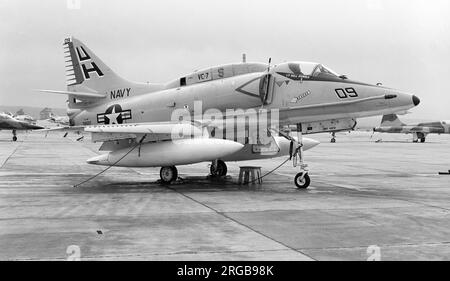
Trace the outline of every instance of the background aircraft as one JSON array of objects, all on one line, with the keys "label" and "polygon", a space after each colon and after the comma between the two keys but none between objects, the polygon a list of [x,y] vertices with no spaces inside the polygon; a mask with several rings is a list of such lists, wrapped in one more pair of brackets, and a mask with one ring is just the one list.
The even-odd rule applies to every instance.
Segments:
[{"label": "background aircraft", "polygon": [[54,123],[56,123],[55,124],[67,126],[69,125],[69,117],[67,116],[59,116],[55,115],[52,113],[50,113],[50,117],[46,120]]},{"label": "background aircraft", "polygon": [[17,136],[16,131],[19,130],[26,130],[43,129],[43,127],[33,124],[34,120],[33,118],[22,115],[18,118],[6,113],[0,113],[0,130],[12,130],[13,137],[12,139],[13,141],[17,141]]},{"label": "background aircraft", "polygon": [[413,135],[413,142],[425,142],[427,134],[446,134],[450,133],[450,120],[445,121],[441,121],[427,122],[415,124],[406,124],[401,121],[396,114],[389,114],[383,116],[380,126],[373,129],[374,132],[391,133],[403,133],[407,134],[409,133]]},{"label": "background aircraft", "polygon": [[[315,141],[303,138],[303,134],[353,129],[355,118],[386,114],[408,109],[418,105],[420,101],[416,96],[393,89],[350,80],[319,63],[293,61],[272,66],[266,63],[236,63],[202,69],[164,84],[138,83],[128,81],[117,75],[83,43],[73,37],[65,39],[64,43],[67,74],[67,91],[41,90],[45,92],[68,95],[68,112],[70,124],[74,130],[82,129],[92,133],[93,142],[104,142],[99,150],[108,152],[90,159],[89,164],[137,167],[160,167],[161,182],[169,183],[177,179],[177,170],[175,166],[211,161],[211,174],[226,175],[226,161],[234,161],[267,158],[289,155],[299,170],[294,180],[297,187],[306,188],[310,180],[303,159],[303,150],[318,145]],[[241,140],[228,136],[239,130],[235,122],[231,128],[223,125],[227,119],[204,117],[205,113],[212,111],[219,115],[236,107],[258,113],[262,110],[272,110],[278,114],[276,127],[257,130],[257,136],[253,136],[248,124],[244,122],[245,137]],[[295,124],[297,138],[293,137],[278,128]],[[186,113],[181,121],[173,116],[180,111]],[[231,118],[248,117],[245,113],[237,113]],[[201,110],[196,107],[201,100]]]},{"label": "background aircraft", "polygon": [[20,121],[27,122],[27,123],[35,125],[36,124],[36,120],[32,117],[29,115],[23,114],[21,115],[17,115],[13,116],[15,119]]}]

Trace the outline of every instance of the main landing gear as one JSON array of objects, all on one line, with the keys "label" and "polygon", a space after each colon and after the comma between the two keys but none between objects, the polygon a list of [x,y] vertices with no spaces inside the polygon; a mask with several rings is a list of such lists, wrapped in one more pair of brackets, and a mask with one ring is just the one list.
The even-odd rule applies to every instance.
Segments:
[{"label": "main landing gear", "polygon": [[420,133],[413,133],[413,141],[414,143],[418,143],[420,139],[421,144],[422,143],[424,143],[426,139],[426,135],[422,133],[418,132]]},{"label": "main landing gear", "polygon": [[17,133],[15,129],[12,130],[13,138],[12,139],[14,142],[17,141]]},{"label": "main landing gear", "polygon": [[331,135],[332,137],[330,141],[331,143],[335,143],[336,142],[335,133],[336,132],[332,132]]},{"label": "main landing gear", "polygon": [[[176,167],[174,166],[164,166],[166,167],[161,167],[160,172],[160,179],[163,184],[169,184],[177,180],[178,176],[178,171]],[[226,175],[227,173],[227,166],[224,161],[220,160],[216,160],[212,162],[210,169],[211,176],[216,177],[221,177]]]},{"label": "main landing gear", "polygon": [[227,172],[227,166],[224,161],[220,160],[213,160],[210,167],[210,173],[212,177],[221,177],[226,176]]},{"label": "main landing gear", "polygon": [[169,184],[174,181],[178,178],[178,172],[176,167],[174,166],[164,166],[166,167],[161,167],[160,172],[160,178],[162,183],[165,184]]}]

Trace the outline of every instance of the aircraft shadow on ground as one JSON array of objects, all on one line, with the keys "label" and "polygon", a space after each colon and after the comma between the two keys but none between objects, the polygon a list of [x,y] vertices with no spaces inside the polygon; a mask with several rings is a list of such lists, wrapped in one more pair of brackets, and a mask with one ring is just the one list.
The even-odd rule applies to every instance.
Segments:
[{"label": "aircraft shadow on ground", "polygon": [[170,184],[162,184],[159,180],[153,181],[144,181],[140,182],[136,181],[123,181],[111,180],[107,178],[98,179],[87,182],[79,186],[74,187],[73,189],[89,193],[134,192],[159,192],[157,191],[165,192],[168,190],[184,190],[207,191],[214,191],[218,190],[225,191],[229,190],[233,191],[241,189],[250,189],[254,188],[254,185],[238,185],[236,180],[231,178],[219,179],[212,179],[205,176],[201,177],[198,176],[194,177],[183,177],[178,179],[177,181]]}]

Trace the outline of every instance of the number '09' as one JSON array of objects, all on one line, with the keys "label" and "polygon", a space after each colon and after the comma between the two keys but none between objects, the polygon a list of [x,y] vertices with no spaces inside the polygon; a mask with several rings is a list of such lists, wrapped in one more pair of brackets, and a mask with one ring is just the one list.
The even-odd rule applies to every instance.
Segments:
[{"label": "number '09'", "polygon": [[358,95],[355,89],[350,87],[348,88],[343,89],[341,88],[335,89],[335,91],[338,97],[340,98],[357,97],[358,97]]}]

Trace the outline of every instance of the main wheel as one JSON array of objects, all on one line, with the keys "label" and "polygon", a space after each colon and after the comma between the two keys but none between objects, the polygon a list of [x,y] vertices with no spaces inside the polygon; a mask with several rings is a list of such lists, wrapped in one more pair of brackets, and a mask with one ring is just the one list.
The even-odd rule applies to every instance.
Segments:
[{"label": "main wheel", "polygon": [[13,136],[12,140],[15,141],[17,141],[17,136]]},{"label": "main wheel", "polygon": [[425,137],[424,137],[420,139],[420,142],[423,143],[425,142]]},{"label": "main wheel", "polygon": [[334,139],[333,137],[330,141],[331,143],[335,143],[336,141],[335,137]]},{"label": "main wheel", "polygon": [[176,180],[178,177],[178,172],[176,167],[174,166],[167,166],[165,167],[161,167],[160,174],[160,176],[162,183],[166,184],[170,184],[171,182]]},{"label": "main wheel", "polygon": [[302,179],[302,176],[304,172],[299,172],[295,177],[294,182],[298,189],[299,188],[306,189],[310,184],[310,178],[308,174],[306,173]]},{"label": "main wheel", "polygon": [[221,176],[225,176],[227,173],[227,166],[224,161],[220,160],[217,160],[217,167],[214,167],[214,165],[211,165],[210,170],[211,175],[215,177]]}]

